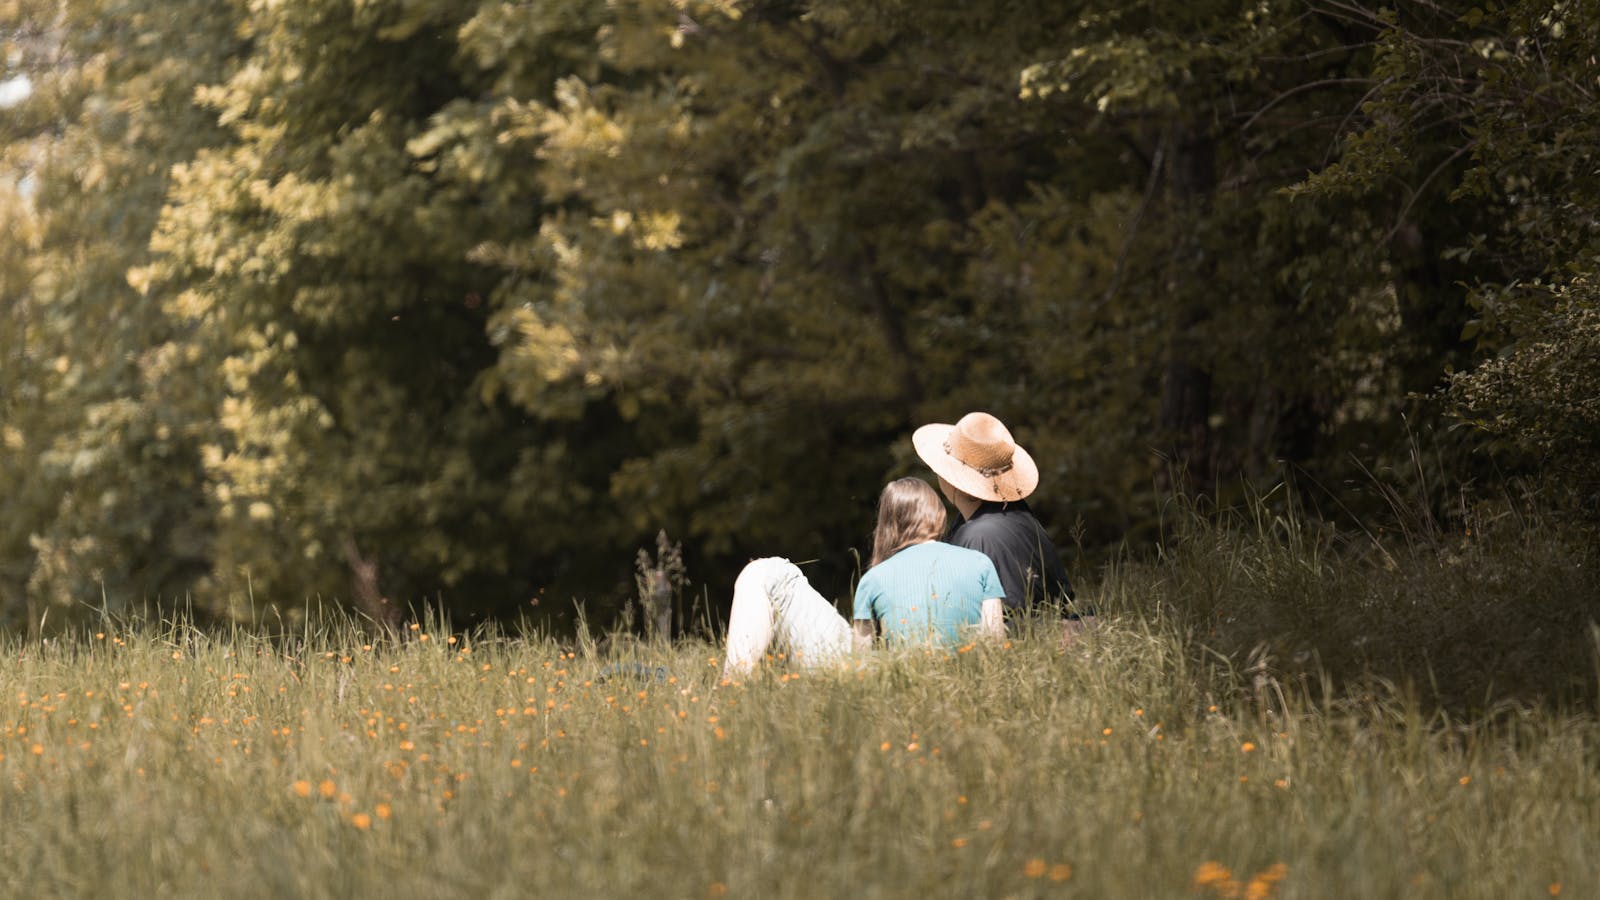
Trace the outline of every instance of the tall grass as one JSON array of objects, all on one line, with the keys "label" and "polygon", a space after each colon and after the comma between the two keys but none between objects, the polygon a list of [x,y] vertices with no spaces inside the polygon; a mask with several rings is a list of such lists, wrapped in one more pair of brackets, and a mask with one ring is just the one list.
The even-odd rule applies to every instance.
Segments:
[{"label": "tall grass", "polygon": [[[846,669],[799,672],[778,659],[745,683],[719,683],[720,648],[710,643],[645,644],[455,632],[438,620],[378,639],[349,622],[329,622],[286,637],[204,632],[180,623],[105,626],[57,642],[0,644],[0,887],[6,896],[472,897],[919,897],[1477,897],[1600,896],[1600,725],[1578,697],[1534,704],[1505,694],[1477,714],[1437,702],[1440,692],[1408,672],[1461,678],[1465,697],[1496,679],[1444,664],[1451,629],[1381,604],[1470,609],[1457,586],[1501,578],[1520,604],[1542,590],[1588,585],[1542,537],[1511,545],[1374,553],[1261,519],[1262,527],[1192,528],[1160,563],[1118,565],[1084,590],[1106,613],[1098,633],[1064,653],[1051,629],[1024,629],[1005,645],[882,654]],[[1460,624],[1482,660],[1527,646],[1480,623]],[[1407,615],[1419,618],[1416,634],[1392,633]],[[1595,677],[1587,658],[1569,676]]]},{"label": "tall grass", "polygon": [[1430,522],[1382,535],[1349,536],[1294,514],[1277,514],[1258,502],[1240,511],[1202,517],[1187,509],[1176,515],[1165,551],[1157,561],[1119,565],[1101,584],[1113,606],[1157,619],[1195,645],[1261,673],[1319,685],[1317,689],[1345,693],[1376,684],[1415,694],[1423,703],[1457,715],[1479,715],[1501,704],[1552,704],[1594,710],[1597,699],[1595,624],[1600,617],[1600,535],[1572,523],[1549,522],[1530,510],[1503,505],[1496,515],[1472,515],[1450,532]]}]

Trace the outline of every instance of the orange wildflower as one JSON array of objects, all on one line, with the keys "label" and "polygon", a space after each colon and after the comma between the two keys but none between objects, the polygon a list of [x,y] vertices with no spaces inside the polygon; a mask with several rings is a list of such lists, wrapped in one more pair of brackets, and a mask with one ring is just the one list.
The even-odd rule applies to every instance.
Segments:
[{"label": "orange wildflower", "polygon": [[1271,895],[1276,884],[1284,879],[1287,873],[1287,866],[1280,862],[1272,865],[1258,873],[1252,878],[1245,891],[1245,900],[1267,900]]},{"label": "orange wildflower", "polygon": [[1226,866],[1214,861],[1206,861],[1197,868],[1193,879],[1195,890],[1210,889],[1222,898],[1235,898],[1239,896],[1240,885],[1233,877],[1232,871]]}]

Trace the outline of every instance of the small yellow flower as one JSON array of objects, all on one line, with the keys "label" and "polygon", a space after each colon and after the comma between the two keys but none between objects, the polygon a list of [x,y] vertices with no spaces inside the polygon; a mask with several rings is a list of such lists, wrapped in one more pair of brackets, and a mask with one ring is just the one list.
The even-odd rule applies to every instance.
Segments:
[{"label": "small yellow flower", "polygon": [[1062,882],[1070,879],[1073,870],[1069,864],[1062,863],[1052,866],[1049,872],[1049,879],[1055,882]]},{"label": "small yellow flower", "polygon": [[1038,858],[1034,858],[1027,861],[1023,871],[1025,876],[1029,878],[1038,878],[1044,875],[1047,870],[1047,863],[1043,860]]},{"label": "small yellow flower", "polygon": [[292,789],[296,795],[301,798],[309,798],[313,788],[308,780],[297,780],[292,784]]},{"label": "small yellow flower", "polygon": [[1257,748],[1257,744],[1246,740],[1241,746],[1241,752],[1248,753],[1254,752]]},{"label": "small yellow flower", "polygon": [[379,803],[375,805],[374,813],[379,820],[388,820],[392,814],[392,807],[387,803]]},{"label": "small yellow flower", "polygon": [[322,799],[329,800],[333,799],[337,793],[337,786],[332,780],[324,779],[319,783],[318,788],[319,794]]},{"label": "small yellow flower", "polygon": [[951,846],[958,849],[966,847],[969,842],[967,838],[963,837],[959,837],[951,840]]},{"label": "small yellow flower", "polygon": [[372,823],[372,816],[364,812],[359,812],[352,815],[350,821],[353,826],[359,830],[366,830],[370,828]]}]

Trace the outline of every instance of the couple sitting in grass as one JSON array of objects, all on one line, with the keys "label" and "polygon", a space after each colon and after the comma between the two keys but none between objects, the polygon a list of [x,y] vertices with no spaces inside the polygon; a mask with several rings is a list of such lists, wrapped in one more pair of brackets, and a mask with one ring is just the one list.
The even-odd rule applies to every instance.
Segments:
[{"label": "couple sitting in grass", "polygon": [[1005,634],[1005,611],[1036,611],[1062,602],[1063,641],[1087,627],[1092,616],[1071,609],[1072,592],[1054,545],[1024,501],[1038,484],[1038,468],[997,417],[974,411],[953,425],[931,424],[918,429],[912,439],[917,453],[938,478],[940,491],[960,513],[961,522],[946,535],[946,510],[936,491],[920,478],[903,478],[888,484],[880,495],[870,566],[856,589],[851,624],[810,585],[796,565],[782,558],[759,559],[746,566],[735,583],[724,671],[729,676],[749,672],[775,644],[803,664],[825,664],[867,648],[880,631],[886,643],[950,645],[978,636],[997,638]]}]

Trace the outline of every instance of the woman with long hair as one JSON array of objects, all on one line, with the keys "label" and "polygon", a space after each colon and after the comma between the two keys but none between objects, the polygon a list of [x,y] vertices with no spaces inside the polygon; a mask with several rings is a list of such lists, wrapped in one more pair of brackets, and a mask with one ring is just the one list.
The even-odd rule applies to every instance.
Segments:
[{"label": "woman with long hair", "polygon": [[988,636],[1003,636],[1002,607],[1004,592],[993,563],[982,553],[940,542],[946,523],[945,507],[931,486],[918,478],[903,478],[889,483],[880,494],[870,567],[856,589],[852,625],[810,585],[795,564],[778,557],[755,560],[746,566],[736,581],[729,626],[724,675],[748,673],[776,642],[803,666],[840,661],[854,650],[868,648],[879,629],[888,643],[957,643],[974,630]]}]

